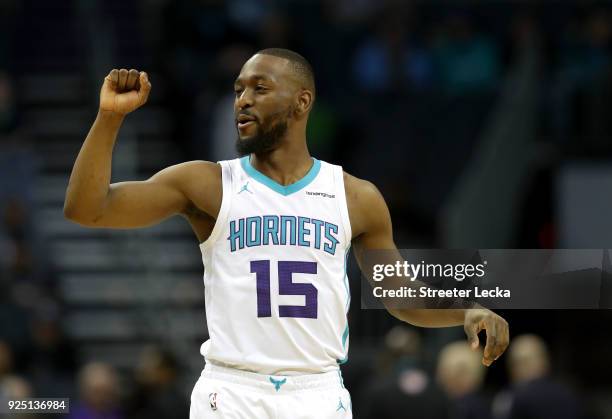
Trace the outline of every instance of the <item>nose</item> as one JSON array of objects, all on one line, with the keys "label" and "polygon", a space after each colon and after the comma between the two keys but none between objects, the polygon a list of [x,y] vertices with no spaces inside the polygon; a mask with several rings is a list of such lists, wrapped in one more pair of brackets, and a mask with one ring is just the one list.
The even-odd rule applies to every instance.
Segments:
[{"label": "nose", "polygon": [[241,93],[236,99],[236,105],[238,109],[244,109],[253,106],[253,96],[249,92],[250,89],[244,89]]}]

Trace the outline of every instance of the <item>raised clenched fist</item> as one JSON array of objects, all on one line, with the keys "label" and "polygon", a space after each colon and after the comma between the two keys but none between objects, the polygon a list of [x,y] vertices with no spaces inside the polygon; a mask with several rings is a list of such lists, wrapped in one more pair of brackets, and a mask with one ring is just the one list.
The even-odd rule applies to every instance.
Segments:
[{"label": "raised clenched fist", "polygon": [[141,106],[146,102],[151,89],[151,84],[146,73],[138,71],[134,69],[129,70],[123,69],[113,69],[105,78],[100,94],[100,111],[106,111],[113,112],[118,114],[125,115],[135,110]]}]

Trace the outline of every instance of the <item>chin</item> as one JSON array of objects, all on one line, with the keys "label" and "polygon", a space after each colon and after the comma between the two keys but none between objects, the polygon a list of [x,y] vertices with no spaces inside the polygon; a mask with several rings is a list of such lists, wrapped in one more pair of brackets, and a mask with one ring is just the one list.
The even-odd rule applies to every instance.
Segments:
[{"label": "chin", "polygon": [[259,135],[259,130],[255,129],[251,130],[246,131],[248,132],[241,133],[239,129],[237,133],[238,135],[238,139],[242,141],[253,140],[253,139],[258,137]]}]

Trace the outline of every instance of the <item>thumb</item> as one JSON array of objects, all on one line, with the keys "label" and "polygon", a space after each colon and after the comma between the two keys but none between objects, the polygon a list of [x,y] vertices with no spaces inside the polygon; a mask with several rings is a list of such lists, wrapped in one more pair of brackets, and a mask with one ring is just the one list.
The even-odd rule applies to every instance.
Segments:
[{"label": "thumb", "polygon": [[470,344],[471,348],[471,349],[475,350],[478,349],[479,345],[479,340],[477,336],[473,339]]},{"label": "thumb", "polygon": [[478,331],[477,330],[476,325],[473,325],[465,327],[465,331],[471,349],[474,350],[478,349],[479,345]]}]

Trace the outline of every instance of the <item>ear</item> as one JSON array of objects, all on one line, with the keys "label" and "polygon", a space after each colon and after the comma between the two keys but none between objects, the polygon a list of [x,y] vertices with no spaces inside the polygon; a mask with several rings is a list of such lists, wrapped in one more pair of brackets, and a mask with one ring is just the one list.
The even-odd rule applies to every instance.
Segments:
[{"label": "ear", "polygon": [[313,92],[307,89],[302,88],[298,93],[296,99],[295,114],[299,117],[308,114],[311,109],[314,102],[314,97]]}]

